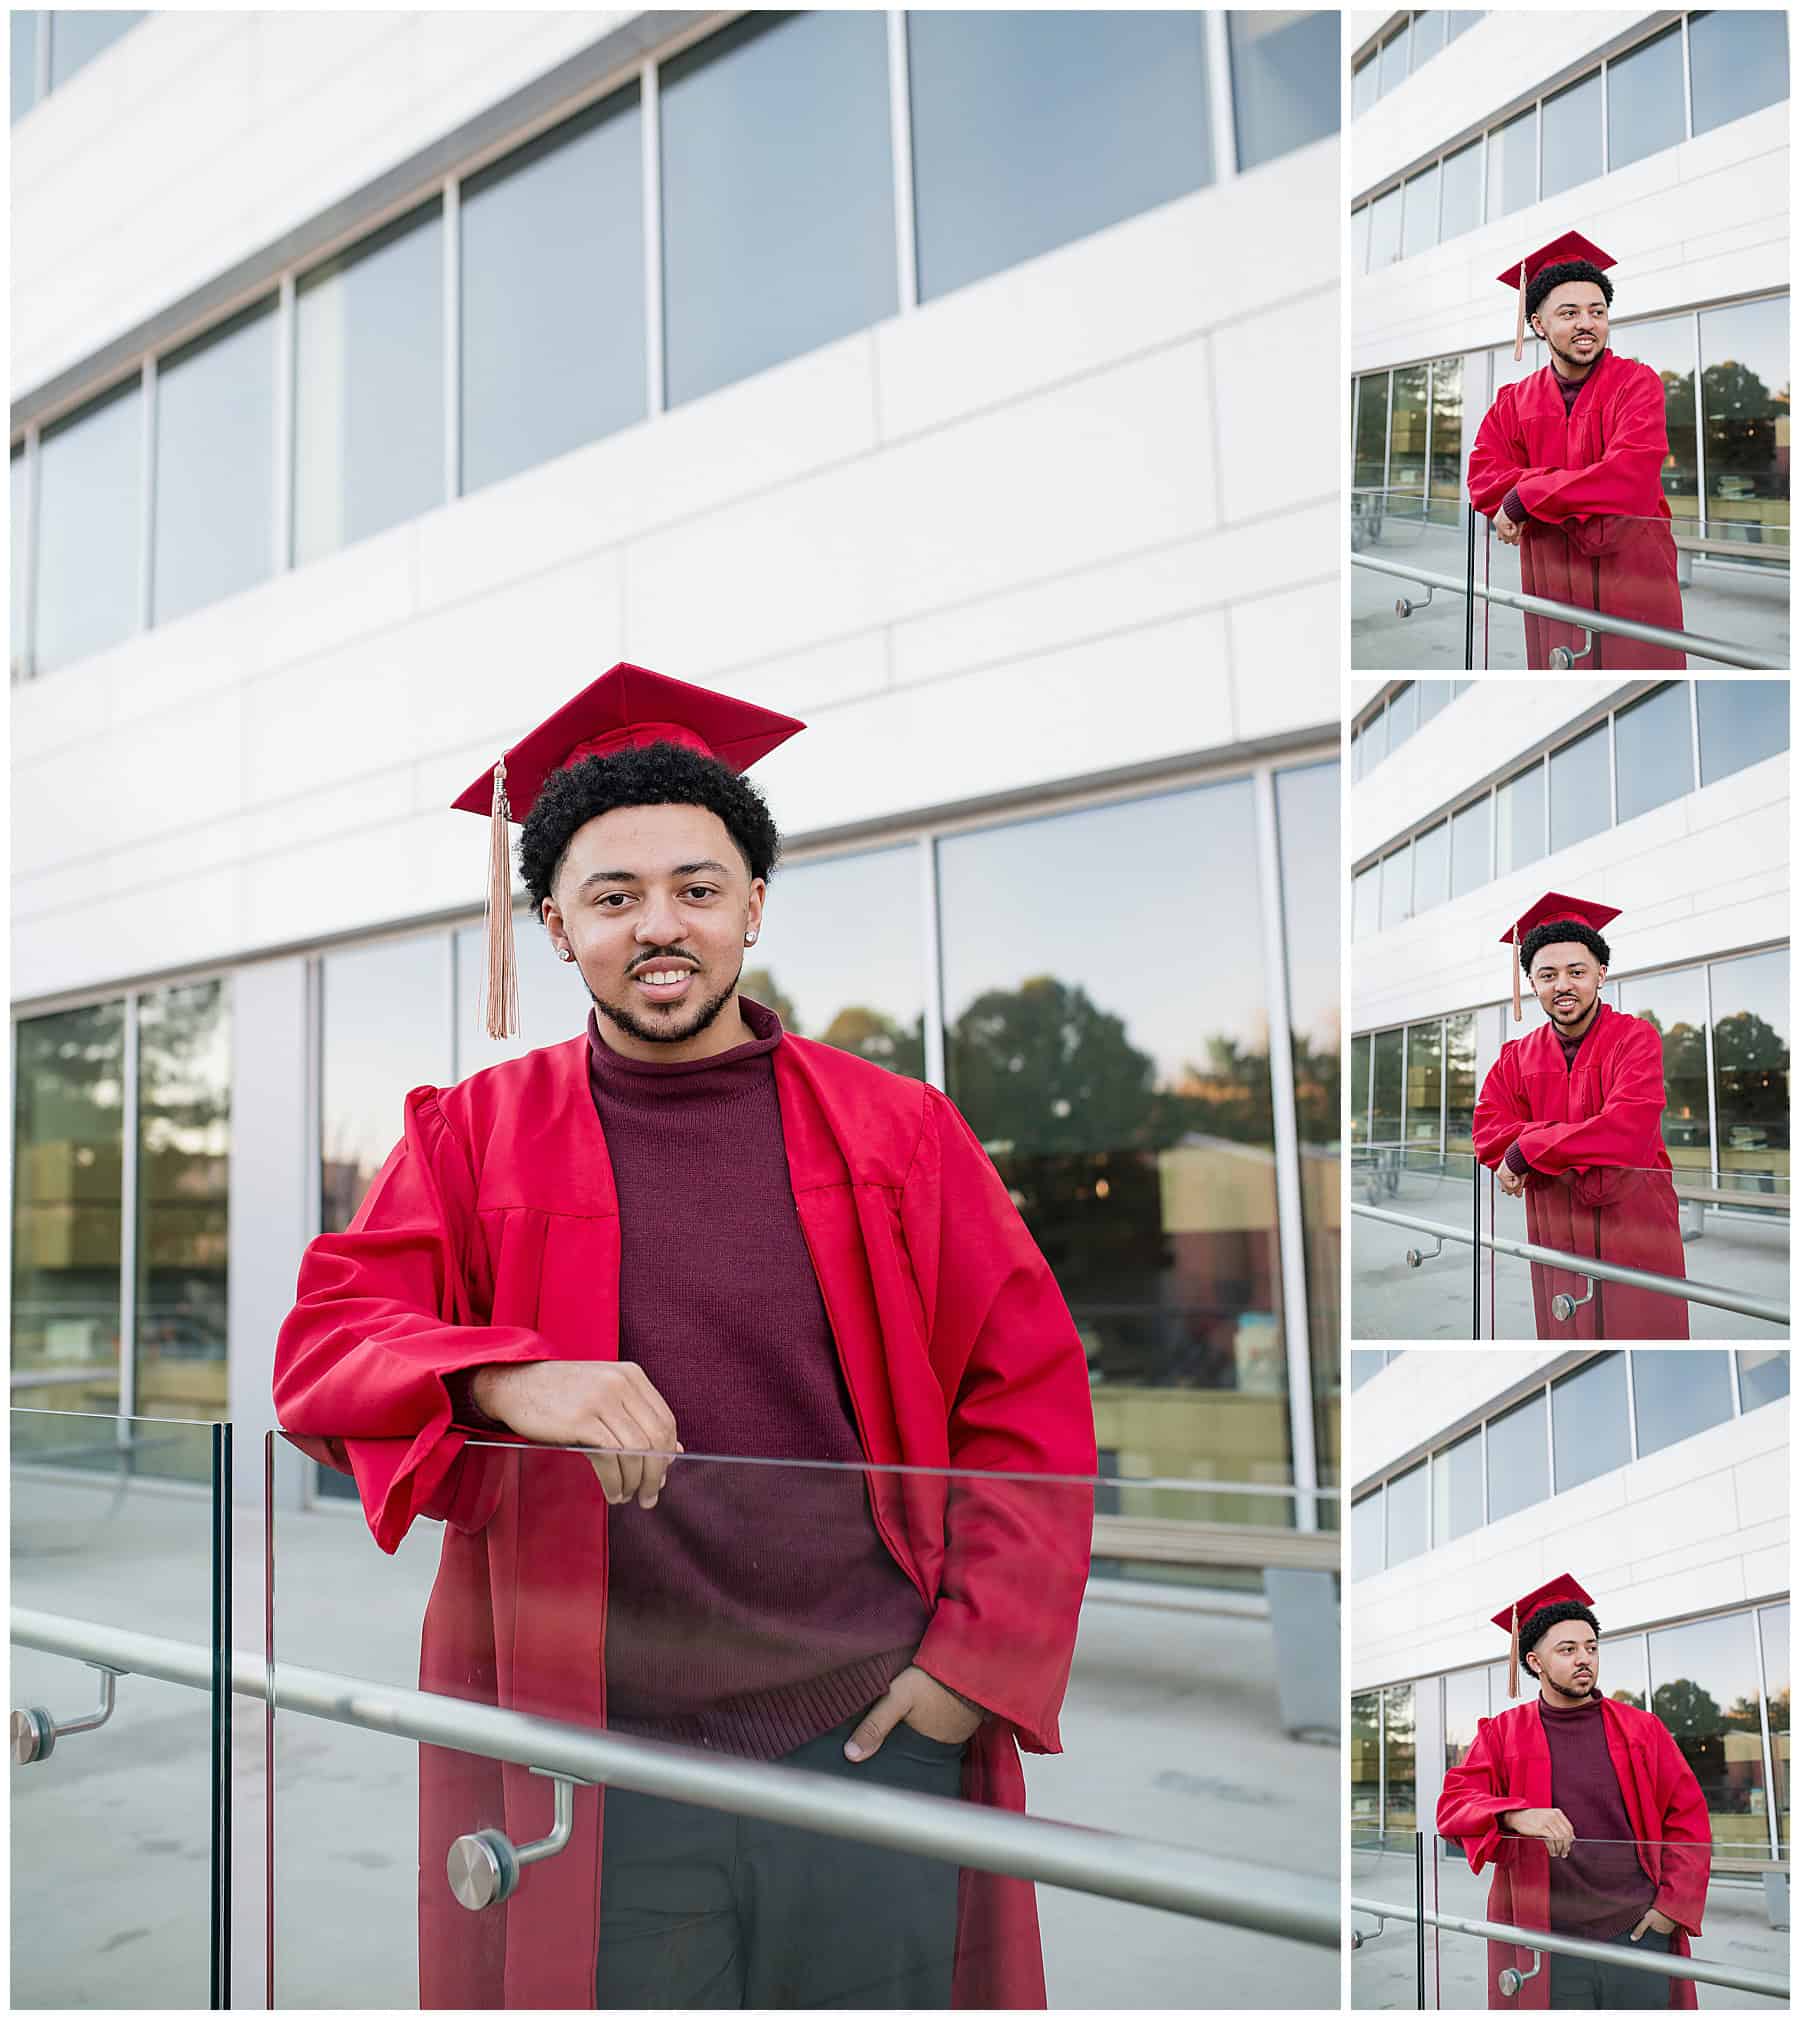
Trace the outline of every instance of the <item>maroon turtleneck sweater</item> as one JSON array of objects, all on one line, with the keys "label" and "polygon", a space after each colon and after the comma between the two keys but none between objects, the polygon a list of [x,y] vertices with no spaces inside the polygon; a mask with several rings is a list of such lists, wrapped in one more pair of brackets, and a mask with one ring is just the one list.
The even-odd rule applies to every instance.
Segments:
[{"label": "maroon turtleneck sweater", "polygon": [[1553,1709],[1539,1699],[1538,1710],[1551,1758],[1552,1802],[1573,1825],[1577,1838],[1567,1857],[1548,1860],[1550,1925],[1552,1931],[1607,1941],[1632,1929],[1654,1901],[1656,1889],[1637,1859],[1635,1836],[1607,1745],[1600,1699],[1596,1695],[1573,1709]]},{"label": "maroon turtleneck sweater", "polygon": [[775,1013],[739,998],[754,1040],[711,1058],[645,1063],[612,1052],[589,1016],[590,1085],[615,1177],[621,1212],[620,1357],[638,1362],[670,1407],[686,1454],[837,1463],[846,1469],[715,1463],[692,1455],[676,1463],[654,1510],[631,1503],[611,1510],[606,1646],[608,1723],[616,1729],[767,1759],[789,1752],[866,1708],[913,1657],[929,1619],[926,1603],[883,1545],[872,1520],[850,1399],[793,1197],[771,1055],[783,1038]]}]

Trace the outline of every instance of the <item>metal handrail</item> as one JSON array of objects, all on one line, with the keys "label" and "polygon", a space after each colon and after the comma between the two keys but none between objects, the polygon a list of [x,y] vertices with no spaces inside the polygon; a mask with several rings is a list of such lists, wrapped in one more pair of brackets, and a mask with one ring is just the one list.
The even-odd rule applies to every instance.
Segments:
[{"label": "metal handrail", "polygon": [[[232,1659],[231,1690],[287,1710],[405,1739],[844,1838],[1335,1949],[1342,1939],[1338,1884],[1160,1842],[757,1762],[729,1760],[663,1743],[583,1728],[536,1715],[284,1663],[267,1664],[262,1656],[239,1649]],[[10,1639],[23,1647],[200,1689],[212,1688],[212,1653],[207,1647],[15,1606]],[[1246,1875],[1263,1881],[1258,1892],[1244,1890]]]},{"label": "metal handrail", "polygon": [[[1620,1946],[1434,1910],[1352,1896],[1349,1902],[1351,1911],[1411,1922],[1417,1915],[1423,1922],[1450,1931],[1513,1944],[1517,1947],[1618,1966],[1621,1962]],[[1788,1978],[1740,1966],[1669,1956],[1654,1951],[1632,1953],[1629,1963],[1632,1969],[1701,1984],[1710,1984],[1787,2001],[1790,1988]]]},{"label": "metal handrail", "polygon": [[[1785,671],[1789,665],[1787,658],[1770,658],[1733,643],[1682,630],[1665,628],[1526,593],[1478,583],[1473,586],[1473,596],[1590,631],[1616,635],[1644,643],[1668,647],[1724,665],[1749,669]],[[1462,596],[1472,593],[1464,580],[1353,552],[1350,565]]]},{"label": "metal handrail", "polygon": [[1520,1259],[1566,1269],[1571,1273],[1673,1296],[1784,1326],[1791,1322],[1788,1306],[1689,1278],[1675,1278],[1500,1235],[1473,1233],[1420,1217],[1354,1202],[1350,1206],[1353,1214],[1469,1245],[1477,1244]]}]

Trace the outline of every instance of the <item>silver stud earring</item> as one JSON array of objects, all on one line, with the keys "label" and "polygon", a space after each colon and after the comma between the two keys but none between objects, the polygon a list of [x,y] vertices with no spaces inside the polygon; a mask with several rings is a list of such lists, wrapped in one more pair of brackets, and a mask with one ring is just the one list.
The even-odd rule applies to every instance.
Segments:
[{"label": "silver stud earring", "polygon": [[745,937],[745,945],[754,945],[758,936],[758,930],[753,928],[746,932]]},{"label": "silver stud earring", "polygon": [[567,948],[558,948],[559,957],[566,962],[574,960],[573,952]]}]

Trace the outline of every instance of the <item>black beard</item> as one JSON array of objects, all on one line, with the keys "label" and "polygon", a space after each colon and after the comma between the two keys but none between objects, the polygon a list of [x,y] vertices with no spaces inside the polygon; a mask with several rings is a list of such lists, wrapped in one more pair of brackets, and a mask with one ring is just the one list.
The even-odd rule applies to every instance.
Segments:
[{"label": "black beard", "polygon": [[740,969],[721,992],[705,1002],[687,1025],[679,1029],[668,1025],[650,1026],[633,1011],[621,1005],[608,1003],[588,988],[596,1010],[629,1037],[645,1043],[680,1043],[699,1035],[714,1023],[736,991],[742,970],[740,961]]}]

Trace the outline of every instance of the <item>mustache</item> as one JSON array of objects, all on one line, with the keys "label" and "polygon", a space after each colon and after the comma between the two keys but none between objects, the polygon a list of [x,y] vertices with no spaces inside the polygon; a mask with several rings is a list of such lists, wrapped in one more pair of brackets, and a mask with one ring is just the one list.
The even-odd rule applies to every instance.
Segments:
[{"label": "mustache", "polygon": [[689,951],[678,949],[659,949],[634,961],[627,972],[634,974],[645,968],[652,968],[666,961],[679,961],[687,963],[699,970],[704,964]]}]

